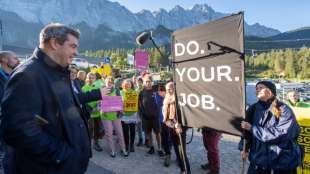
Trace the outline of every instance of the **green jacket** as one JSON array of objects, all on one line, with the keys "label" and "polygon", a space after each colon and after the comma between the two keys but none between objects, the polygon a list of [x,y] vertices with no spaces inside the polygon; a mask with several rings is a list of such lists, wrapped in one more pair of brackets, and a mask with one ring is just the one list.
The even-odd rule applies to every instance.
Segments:
[{"label": "green jacket", "polygon": [[98,79],[92,84],[98,89],[105,86],[104,81],[102,79]]},{"label": "green jacket", "polygon": [[[90,102],[87,104],[91,107],[92,111],[90,114],[91,116],[91,118],[96,118],[100,117],[100,113],[97,107],[99,102],[100,101],[92,101],[94,102]],[[87,92],[95,89],[99,89],[98,88],[92,85],[88,85],[86,84],[82,87],[82,91]]]},{"label": "green jacket", "polygon": [[[112,121],[118,119],[119,112],[101,112],[101,118],[105,120],[109,120]],[[110,96],[118,96],[119,94],[117,95],[116,89],[114,88],[110,94],[107,95]]]},{"label": "green jacket", "polygon": [[310,108],[310,103],[303,102],[301,101],[295,103],[297,104],[294,104],[289,101],[285,102],[290,106],[294,107],[309,108]]},{"label": "green jacket", "polygon": [[134,89],[140,93],[144,88],[143,85],[140,87],[138,86]]}]

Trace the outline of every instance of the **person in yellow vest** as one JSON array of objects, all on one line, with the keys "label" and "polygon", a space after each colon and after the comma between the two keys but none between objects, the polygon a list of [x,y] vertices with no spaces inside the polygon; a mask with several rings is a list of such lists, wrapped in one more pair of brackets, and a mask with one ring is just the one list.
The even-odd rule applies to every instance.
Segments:
[{"label": "person in yellow vest", "polygon": [[[98,103],[98,101],[93,101],[95,102],[89,102],[88,104],[91,115],[91,118],[89,122],[90,126],[90,132],[93,138],[93,148],[97,151],[101,151],[103,150],[98,141],[100,137],[100,127],[101,121],[100,116],[100,112],[97,107]],[[96,75],[90,72],[91,73],[88,73],[86,77],[86,82],[85,84],[82,88],[83,91],[86,92],[96,89],[100,89],[98,87],[94,86],[94,82],[96,81]]]},{"label": "person in yellow vest", "polygon": [[[123,134],[122,125],[120,118],[121,113],[119,112],[103,112],[101,115],[102,120],[104,127],[108,144],[111,151],[110,155],[113,159],[116,155],[115,150],[115,146],[113,140],[113,131],[114,129],[117,137],[117,141],[121,149],[121,153],[127,158],[128,154],[125,148],[127,148],[125,146]],[[111,89],[111,92],[107,95],[110,96],[120,96],[120,91],[114,87],[114,81],[113,77],[110,76],[105,79],[105,83],[106,87]]]},{"label": "person in yellow vest", "polygon": [[[120,93],[124,102],[124,110],[122,118],[121,116],[123,131],[125,142],[127,152],[129,149],[131,153],[132,152],[136,151],[134,149],[135,131],[135,127],[137,122],[139,122],[138,114],[137,113],[137,109],[135,112],[134,110],[130,111],[126,111],[126,103],[125,99],[126,97],[126,93],[137,93],[136,95],[138,96],[138,92],[134,89],[134,85],[133,85],[131,80],[127,79],[125,79],[122,84],[122,89]],[[138,98],[137,99],[136,103],[137,101],[138,103]]]},{"label": "person in yellow vest", "polygon": [[99,73],[95,73],[94,76],[95,74],[96,79],[93,83],[93,87],[94,85],[97,89],[98,88],[104,87],[105,83],[103,78],[102,77]]},{"label": "person in yellow vest", "polygon": [[288,99],[285,103],[290,106],[296,116],[297,121],[298,123],[302,128],[302,130],[298,138],[298,142],[301,146],[303,148],[304,156],[303,163],[297,170],[297,174],[310,173],[310,169],[306,166],[308,165],[310,161],[310,157],[309,152],[307,149],[309,149],[310,145],[309,141],[305,141],[309,136],[308,130],[310,126],[310,103],[307,103],[300,100],[300,96],[298,92],[299,91],[292,90],[287,93],[287,97]]},{"label": "person in yellow vest", "polygon": [[310,108],[310,103],[308,103],[300,101],[300,97],[298,92],[296,91],[289,91],[287,94],[288,99],[287,104],[292,107]]}]

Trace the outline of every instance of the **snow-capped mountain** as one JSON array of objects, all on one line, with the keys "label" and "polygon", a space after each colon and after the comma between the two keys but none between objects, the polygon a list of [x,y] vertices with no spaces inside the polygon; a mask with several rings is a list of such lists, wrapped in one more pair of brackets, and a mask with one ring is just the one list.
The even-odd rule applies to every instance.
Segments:
[{"label": "snow-capped mountain", "polygon": [[133,31],[139,29],[139,24],[136,18],[135,14],[131,13],[128,9],[116,2],[112,2],[105,0],[0,0],[0,9],[18,14],[21,18],[28,22],[46,24],[52,22],[59,22],[67,24],[76,24],[84,21],[85,22],[92,27],[96,28],[99,24],[104,24],[111,27],[113,29],[119,31]]},{"label": "snow-capped mountain", "polygon": [[[95,49],[117,47],[135,47],[134,39],[137,34],[142,31],[151,29],[155,30],[159,27],[162,38],[158,37],[160,43],[165,44],[169,43],[171,32],[177,29],[189,27],[198,24],[205,23],[229,15],[224,13],[217,12],[209,6],[205,4],[195,5],[191,8],[185,9],[179,5],[168,11],[163,9],[152,12],[147,10],[143,10],[137,13],[133,13],[123,6],[116,2],[112,2],[108,0],[0,0],[0,21],[2,22],[3,34],[3,40],[5,44],[29,48],[36,46],[38,43],[38,34],[41,28],[46,24],[53,22],[59,22],[74,26],[80,29],[82,34],[81,41],[81,49]],[[245,22],[245,34],[263,37],[272,36],[281,33],[277,30],[265,27],[259,24],[249,25]]]},{"label": "snow-capped mountain", "polygon": [[[126,32],[131,31],[141,31],[146,29],[155,28],[160,25],[172,30],[188,27],[197,24],[205,23],[211,20],[220,18],[230,14],[226,14],[214,11],[211,7],[205,4],[199,5],[195,5],[189,9],[185,9],[179,5],[168,11],[163,9],[153,12],[147,10],[143,10],[137,13],[133,13],[123,6],[116,2],[112,2],[107,0],[0,0],[0,9],[6,11],[15,13],[27,22],[36,23],[47,24],[51,22],[59,22],[67,24],[77,24],[85,21],[90,27],[97,28],[101,23],[116,31]],[[278,34],[281,32],[262,26],[258,26],[254,26],[246,25],[250,34],[264,37]]]},{"label": "snow-capped mountain", "polygon": [[278,30],[261,25],[258,23],[252,24],[254,25],[248,25],[246,22],[245,25],[245,34],[248,35],[252,36],[267,37],[274,36],[279,34],[282,33]]}]

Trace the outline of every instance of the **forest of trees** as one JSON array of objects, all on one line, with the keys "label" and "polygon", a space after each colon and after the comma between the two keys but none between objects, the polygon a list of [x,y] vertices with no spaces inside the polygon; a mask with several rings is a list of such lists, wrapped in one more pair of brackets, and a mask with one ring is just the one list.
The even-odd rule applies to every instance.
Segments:
[{"label": "forest of trees", "polygon": [[[135,49],[125,49],[121,48],[119,49],[106,50],[90,51],[86,51],[81,54],[87,57],[106,57],[106,56],[111,58],[111,62],[114,67],[119,68],[126,67],[127,65],[127,54],[134,55],[134,53]],[[150,59],[149,62],[151,67],[157,67],[157,68],[161,65],[165,66],[169,65],[169,61],[167,56],[163,58],[162,58],[160,54],[156,49],[157,48],[149,48],[145,49],[149,54]],[[167,55],[167,54],[164,47],[160,47],[161,52],[165,55]]]},{"label": "forest of trees", "polygon": [[246,55],[245,59],[246,65],[246,76],[259,77],[278,78],[297,79],[310,79],[310,48],[303,47],[297,50],[290,49],[280,50],[273,50],[269,52],[259,54],[255,57]]},{"label": "forest of trees", "polygon": [[[297,50],[296,49],[274,50],[256,55],[255,56],[249,55],[245,55],[246,77],[261,78],[265,77],[270,78],[305,79],[310,79],[310,48],[303,47]],[[110,50],[86,51],[81,54],[87,57],[102,57],[106,56],[111,57],[112,65],[119,68],[127,66],[127,54],[132,54],[133,56],[134,49],[114,49]],[[162,58],[158,51],[154,48],[150,48],[146,49],[150,55],[150,66],[159,68],[159,65],[168,65],[169,62],[168,57]],[[165,48],[161,47],[161,51],[166,55]]]}]

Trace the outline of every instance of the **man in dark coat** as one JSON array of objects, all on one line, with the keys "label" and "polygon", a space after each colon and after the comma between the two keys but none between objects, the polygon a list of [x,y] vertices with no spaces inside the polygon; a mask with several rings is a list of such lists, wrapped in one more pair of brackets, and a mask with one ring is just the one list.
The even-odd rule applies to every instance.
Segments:
[{"label": "man in dark coat", "polygon": [[13,70],[19,63],[19,61],[15,53],[14,53],[10,51],[0,51],[0,102],[3,96],[4,90],[4,86],[7,81],[9,78],[9,76]]},{"label": "man in dark coat", "polygon": [[43,174],[47,173],[52,174],[81,174],[86,171],[91,153],[91,148],[89,134],[87,124],[87,119],[83,115],[81,107],[83,102],[87,100],[98,100],[106,92],[98,90],[96,95],[80,96],[74,92],[71,83],[68,67],[72,60],[78,53],[79,32],[62,24],[49,24],[40,31],[40,45],[35,50],[32,57],[15,70],[7,84],[1,106],[3,119],[0,127],[5,141],[15,149],[16,157],[16,169],[18,174]]},{"label": "man in dark coat", "polygon": [[[0,51],[0,67],[1,65],[0,72],[0,102],[1,102],[4,92],[4,88],[9,78],[9,77],[15,67],[16,68],[19,64],[19,60],[14,52],[8,51]],[[3,170],[5,174],[14,174],[15,172],[15,164],[14,166],[15,161],[14,156],[15,158],[14,151],[14,150],[3,142],[3,138],[0,134],[0,158],[1,156],[0,162],[0,166],[3,167]],[[1,112],[1,108],[0,106],[0,110]]]}]

